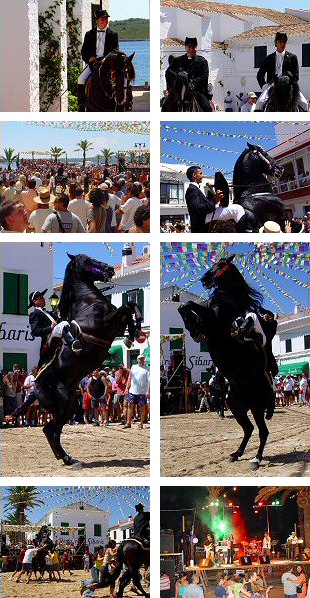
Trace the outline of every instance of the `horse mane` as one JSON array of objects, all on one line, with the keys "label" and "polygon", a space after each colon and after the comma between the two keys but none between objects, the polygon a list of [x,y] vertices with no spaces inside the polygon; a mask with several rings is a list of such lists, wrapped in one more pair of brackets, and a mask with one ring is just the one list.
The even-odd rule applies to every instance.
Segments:
[{"label": "horse mane", "polygon": [[59,313],[62,320],[67,320],[73,301],[74,296],[73,291],[74,279],[73,274],[74,266],[71,260],[66,267],[63,284],[60,300],[58,306]]},{"label": "horse mane", "polygon": [[215,294],[218,289],[221,291],[224,290],[224,292],[229,291],[229,296],[233,299],[237,306],[241,308],[242,311],[251,310],[261,310],[263,301],[263,295],[253,287],[249,285],[238,269],[234,264],[229,264],[229,270],[230,276],[229,281],[225,288],[221,287],[216,287]]},{"label": "horse mane", "polygon": [[[111,67],[111,62],[113,66],[114,61],[120,58],[121,57],[125,57],[126,60],[128,57],[125,52],[124,52],[120,50],[112,50],[103,60],[102,65],[107,67]],[[135,74],[135,69],[131,60],[129,60],[128,62],[127,60],[128,77],[131,82],[135,78],[136,72]]]},{"label": "horse mane", "polygon": [[280,76],[276,79],[271,97],[267,107],[269,111],[296,111],[297,109],[299,97],[299,86],[297,81],[293,77],[291,73],[285,72]]},{"label": "horse mane", "polygon": [[250,148],[246,148],[239,157],[236,162],[234,167],[233,176],[234,203],[238,203],[238,199],[248,191],[253,194],[253,187],[255,188],[255,192],[268,192],[272,193],[272,188],[270,184],[258,167],[257,167],[255,162],[251,155],[252,151]]}]

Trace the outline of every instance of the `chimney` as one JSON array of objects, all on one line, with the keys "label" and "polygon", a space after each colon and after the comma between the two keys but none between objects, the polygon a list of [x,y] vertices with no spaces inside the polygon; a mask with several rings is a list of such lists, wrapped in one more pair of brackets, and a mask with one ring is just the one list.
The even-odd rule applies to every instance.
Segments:
[{"label": "chimney", "polygon": [[122,263],[123,269],[130,266],[136,261],[137,257],[137,251],[135,243],[125,243],[122,250]]}]

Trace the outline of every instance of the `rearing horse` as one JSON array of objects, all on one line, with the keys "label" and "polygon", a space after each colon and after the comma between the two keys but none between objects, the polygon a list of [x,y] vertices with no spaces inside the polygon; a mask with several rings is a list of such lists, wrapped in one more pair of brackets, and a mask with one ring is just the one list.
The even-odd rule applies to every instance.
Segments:
[{"label": "rearing horse", "polygon": [[119,588],[117,594],[117,598],[122,598],[125,587],[130,581],[132,578],[133,583],[142,593],[145,598],[149,598],[149,594],[144,589],[141,584],[139,571],[142,566],[149,567],[150,565],[150,548],[145,548],[139,539],[132,538],[131,539],[125,540],[119,545],[116,558],[118,565],[116,570],[112,575],[112,579],[115,581],[120,574],[124,565],[127,568],[120,578],[119,583]]},{"label": "rearing horse", "polygon": [[142,318],[137,306],[133,304],[116,308],[108,300],[95,285],[95,281],[107,282],[114,276],[114,269],[106,264],[82,254],[75,256],[68,254],[70,261],[66,268],[62,292],[59,306],[60,316],[62,320],[74,321],[83,347],[83,352],[77,355],[66,345],[62,345],[50,362],[42,368],[36,379],[35,388],[35,395],[43,407],[53,415],[53,419],[44,426],[43,430],[56,458],[61,459],[67,465],[72,465],[74,461],[71,456],[67,454],[61,445],[60,438],[63,427],[74,414],[77,406],[76,389],[82,378],[91,371],[100,366],[106,357],[114,339],[123,336],[128,325],[129,336],[132,340],[139,331]]},{"label": "rearing horse", "polygon": [[213,289],[207,301],[200,304],[190,301],[178,308],[186,328],[196,342],[207,341],[210,354],[214,364],[229,382],[230,386],[227,402],[236,420],[243,430],[244,436],[238,449],[230,455],[231,461],[236,461],[242,456],[254,429],[246,412],[251,411],[259,431],[260,444],[255,458],[251,460],[252,468],[257,469],[261,461],[269,432],[265,422],[265,411],[267,420],[272,417],[275,406],[275,398],[270,377],[267,372],[266,353],[262,345],[252,340],[241,342],[232,333],[232,327],[237,317],[244,317],[248,311],[264,314],[262,306],[262,297],[259,292],[249,286],[237,268],[233,263],[234,255],[227,258],[222,258],[205,273],[201,280],[203,285],[207,289]]},{"label": "rearing horse", "polygon": [[88,81],[86,87],[87,111],[111,111],[122,112],[132,110],[132,90],[131,83],[135,77],[135,70],[132,62],[135,52],[128,57],[124,52],[117,50],[113,50],[106,57],[95,63],[92,75]]}]

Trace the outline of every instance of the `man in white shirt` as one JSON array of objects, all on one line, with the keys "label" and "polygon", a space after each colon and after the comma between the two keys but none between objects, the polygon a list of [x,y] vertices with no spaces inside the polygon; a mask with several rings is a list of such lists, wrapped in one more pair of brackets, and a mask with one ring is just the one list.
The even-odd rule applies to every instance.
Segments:
[{"label": "man in white shirt", "polygon": [[132,366],[126,386],[125,394],[129,393],[129,407],[127,415],[127,422],[123,429],[131,428],[131,422],[133,414],[134,406],[137,405],[140,407],[140,423],[139,428],[141,428],[142,430],[145,419],[147,404],[147,400],[149,397],[149,372],[145,366],[145,355],[139,355],[137,359],[138,363]]},{"label": "man in white shirt", "polygon": [[91,206],[90,202],[85,199],[83,189],[77,186],[75,193],[75,198],[69,202],[68,209],[69,211],[79,217],[86,231],[87,223],[87,213]]},{"label": "man in white shirt", "polygon": [[98,186],[102,189],[102,190],[107,191],[109,196],[109,206],[111,207],[112,211],[112,216],[110,228],[111,228],[111,232],[116,232],[117,221],[116,218],[116,210],[120,207],[121,203],[121,199],[116,195],[114,193],[110,192],[111,186],[106,180],[105,182]]},{"label": "man in white shirt", "polygon": [[54,199],[54,211],[46,219],[42,227],[42,232],[46,233],[49,232],[53,233],[57,232],[64,233],[85,233],[85,230],[78,216],[68,211],[69,196],[64,193]]},{"label": "man in white shirt", "polygon": [[298,578],[293,574],[294,568],[293,566],[289,569],[290,570],[282,575],[281,579],[283,586],[285,597],[286,598],[297,598],[297,583],[296,583]]},{"label": "man in white shirt", "polygon": [[255,111],[256,106],[257,96],[254,92],[249,92],[247,96],[247,100],[246,103],[241,106],[241,112],[250,112]]},{"label": "man in white shirt", "polygon": [[53,212],[49,205],[50,201],[50,195],[49,188],[41,188],[40,195],[34,197],[35,204],[39,204],[39,207],[31,212],[29,218],[29,226],[28,228],[29,232],[41,232],[44,223],[48,215],[52,214]]}]

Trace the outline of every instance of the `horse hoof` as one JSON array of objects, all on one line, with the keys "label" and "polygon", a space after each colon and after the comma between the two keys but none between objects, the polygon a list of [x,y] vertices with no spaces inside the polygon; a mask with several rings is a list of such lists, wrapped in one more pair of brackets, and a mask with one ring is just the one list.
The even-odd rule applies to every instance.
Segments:
[{"label": "horse hoof", "polygon": [[251,471],[257,471],[259,469],[260,465],[260,460],[256,458],[254,458],[250,460],[250,467]]},{"label": "horse hoof", "polygon": [[274,409],[272,408],[273,409],[268,409],[266,410],[265,419],[267,420],[271,420],[272,416],[273,418],[274,413]]},{"label": "horse hoof", "polygon": [[231,462],[235,462],[238,461],[239,457],[238,453],[234,453],[230,454],[230,460]]},{"label": "horse hoof", "polygon": [[72,458],[72,462],[70,466],[72,468],[70,469],[79,470],[83,468],[83,463],[77,460],[73,460]]}]

